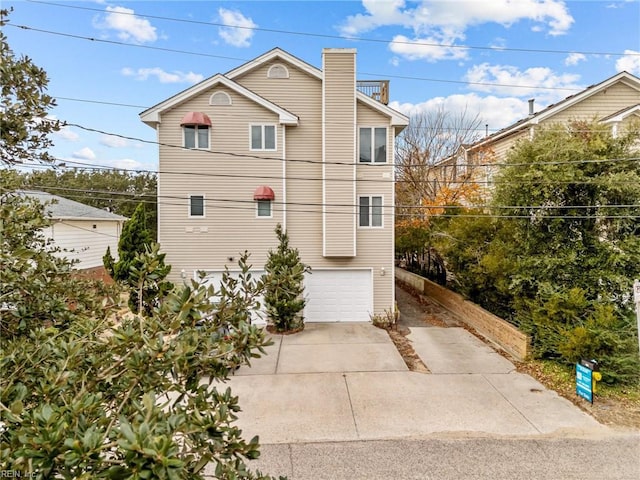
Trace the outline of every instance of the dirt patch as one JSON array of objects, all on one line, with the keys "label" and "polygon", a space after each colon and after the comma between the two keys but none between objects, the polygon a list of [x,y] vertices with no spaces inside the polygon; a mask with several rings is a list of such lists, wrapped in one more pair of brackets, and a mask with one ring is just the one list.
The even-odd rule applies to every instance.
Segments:
[{"label": "dirt patch", "polygon": [[404,333],[399,330],[388,329],[387,331],[389,335],[408,368],[412,371],[423,373],[431,373],[430,371],[415,352],[410,342],[405,335],[409,333],[408,330]]}]

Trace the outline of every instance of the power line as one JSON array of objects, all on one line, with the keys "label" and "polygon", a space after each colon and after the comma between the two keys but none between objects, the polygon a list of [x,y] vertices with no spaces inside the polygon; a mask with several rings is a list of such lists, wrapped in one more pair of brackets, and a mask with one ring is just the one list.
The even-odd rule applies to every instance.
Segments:
[{"label": "power line", "polygon": [[[335,39],[377,43],[389,43],[436,47],[443,48],[462,49],[485,50],[497,52],[508,51],[527,53],[573,54],[594,55],[625,56],[630,54],[615,52],[582,51],[570,50],[537,49],[466,45],[447,44],[421,41],[417,42],[409,41],[400,41],[385,39],[378,39],[352,36],[334,35],[266,28],[231,25],[220,23],[168,17],[130,12],[112,11],[106,13],[122,15],[143,17],[160,20],[227,28],[233,28],[252,31],[321,38]],[[106,12],[102,9],[34,0],[27,0],[31,3],[37,3],[51,6],[101,12]]]},{"label": "power line", "polygon": [[[539,211],[552,210],[627,208],[640,208],[640,204],[628,204],[622,205],[612,204],[608,205],[513,205],[506,206],[496,205],[475,205],[470,209],[477,210],[481,209],[516,210],[535,210]],[[124,201],[136,200],[123,198],[117,199],[95,196],[95,194],[100,195],[137,196],[127,192],[116,192],[112,191],[40,185],[31,185],[30,188],[43,189],[88,194],[92,194],[92,199]],[[283,202],[274,200],[271,205],[285,207],[344,207],[353,208],[355,212],[332,212],[338,214],[359,214],[355,210],[361,205],[332,203],[296,202]],[[383,206],[383,208],[396,209],[423,210],[442,209],[449,210],[464,209],[468,210],[471,208],[460,205],[396,205],[394,206]],[[224,205],[256,205],[254,200],[245,200],[204,197],[205,205],[219,203]],[[186,206],[190,196],[174,195],[157,195],[158,203],[163,205],[165,201],[181,200],[185,203],[170,203],[168,204]],[[640,209],[638,215],[617,215],[613,216],[591,215],[564,215],[561,217],[574,218],[640,218]],[[541,218],[555,218],[556,216],[545,215]],[[323,210],[314,210],[313,213],[321,213]],[[522,218],[530,218],[531,215],[523,215]],[[395,212],[387,215],[395,216]],[[254,206],[248,209],[255,210]],[[152,195],[141,195],[148,197]]]},{"label": "power line", "polygon": [[[65,125],[79,128],[83,130],[117,137],[129,140],[184,150],[188,150],[204,154],[223,155],[234,157],[264,160],[271,160],[283,162],[291,162],[324,165],[364,166],[366,168],[392,167],[405,168],[411,167],[428,168],[450,168],[454,166],[452,165],[399,164],[390,162],[382,163],[344,162],[318,161],[302,159],[283,158],[250,154],[239,154],[241,153],[198,149],[187,149],[183,146],[128,136],[88,127],[74,123],[65,123]],[[502,162],[496,163],[456,164],[460,167],[507,167],[541,165],[569,165],[595,163],[624,162],[631,161],[640,161],[640,157],[631,157],[629,158],[601,159],[580,160],[572,161],[554,161],[530,163],[506,163]]]},{"label": "power line", "polygon": [[[202,52],[196,52],[144,45],[123,42],[96,38],[36,28],[22,25],[7,23],[6,26],[53,35],[78,39],[86,40],[94,42],[154,50],[214,58],[218,58],[230,60],[250,61],[247,59],[242,59],[209,54]],[[555,90],[575,92],[581,91],[581,89],[564,87],[548,87],[531,85],[503,84],[487,82],[477,82],[420,77],[392,75],[366,72],[358,72],[361,74],[374,77],[385,77],[439,83],[450,83],[468,85],[514,88],[544,90]]]},{"label": "power line", "polygon": [[[283,176],[254,175],[174,171],[158,171],[143,169],[131,169],[112,167],[96,164],[55,158],[61,164],[47,165],[39,163],[33,164],[21,164],[21,167],[35,169],[56,169],[60,168],[70,170],[86,169],[94,171],[106,171],[125,172],[133,174],[146,174],[179,175],[212,178],[224,178],[270,180],[282,180]],[[447,185],[477,185],[482,186],[509,185],[598,185],[602,183],[608,184],[613,182],[594,180],[552,181],[542,180],[513,180],[507,181],[485,180],[448,180],[443,182]],[[433,183],[434,180],[426,180],[420,181],[397,179],[355,179],[356,183],[368,182],[381,184],[390,183],[400,184],[405,183]],[[324,181],[321,177],[310,177],[286,176],[287,180],[318,182]],[[615,180],[614,185],[637,185],[637,180]],[[327,178],[326,180],[332,182],[355,182],[351,178]]]}]

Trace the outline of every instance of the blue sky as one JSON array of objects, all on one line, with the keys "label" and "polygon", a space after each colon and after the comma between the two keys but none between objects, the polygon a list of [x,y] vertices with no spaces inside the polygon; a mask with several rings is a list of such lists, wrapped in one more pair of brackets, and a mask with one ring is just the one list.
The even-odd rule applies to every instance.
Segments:
[{"label": "blue sky", "polygon": [[[469,116],[478,112],[492,132],[527,115],[527,99],[536,98],[536,111],[624,69],[640,77],[640,0],[581,1],[540,0],[340,1],[184,1],[138,1],[130,2],[45,0],[41,2],[4,0],[3,8],[13,7],[9,25],[4,29],[14,53],[28,56],[47,71],[50,79],[49,93],[59,100],[51,115],[72,124],[153,142],[156,133],[139,121],[139,112],[216,73],[224,73],[277,46],[320,68],[322,47],[356,47],[358,79],[389,78],[392,106],[410,115],[442,108],[454,113],[466,110]],[[125,168],[157,170],[157,146],[68,126],[54,137],[53,155],[66,161]],[[90,103],[79,100],[124,104],[129,106]],[[113,43],[92,41],[76,37],[86,37]],[[474,48],[448,48],[448,44]]]}]

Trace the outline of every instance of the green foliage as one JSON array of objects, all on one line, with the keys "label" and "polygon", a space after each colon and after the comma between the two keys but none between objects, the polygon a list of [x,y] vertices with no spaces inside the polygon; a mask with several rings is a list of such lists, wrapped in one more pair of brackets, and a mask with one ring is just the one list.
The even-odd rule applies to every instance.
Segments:
[{"label": "green foliage", "polygon": [[[51,298],[83,298],[87,283],[58,274],[65,263],[54,258],[37,232],[43,224],[42,207],[27,199],[2,193],[2,230],[2,304],[11,307],[11,313],[3,312],[3,340],[0,346],[0,426],[0,462],[5,470],[37,473],[39,478],[88,479],[146,478],[201,479],[207,464],[215,468],[216,478],[259,479],[268,478],[248,471],[246,461],[259,456],[257,437],[246,442],[235,424],[239,409],[238,398],[221,385],[237,367],[264,352],[267,342],[262,331],[249,323],[250,311],[256,307],[259,284],[248,274],[247,253],[240,260],[241,276],[236,281],[225,271],[219,292],[196,281],[171,291],[146,317],[129,314],[114,317],[113,307],[92,305],[72,311],[68,308],[50,309]],[[157,251],[152,249],[139,256],[138,282],[143,291],[157,281]],[[16,322],[5,322],[5,314],[17,319],[31,311],[37,319],[8,337],[5,326],[15,327]],[[9,295],[13,286],[21,295]],[[96,302],[102,298],[93,291]],[[42,284],[46,274],[52,278]]]},{"label": "green foliage", "polygon": [[278,333],[303,328],[304,320],[301,313],[306,303],[304,296],[304,274],[311,271],[310,267],[301,262],[298,249],[290,247],[287,233],[283,231],[279,223],[275,231],[279,241],[278,249],[269,251],[268,258],[263,279],[265,289],[264,298],[269,319]]},{"label": "green foliage", "polygon": [[535,139],[518,143],[506,161],[513,166],[503,168],[496,178],[492,214],[475,218],[455,218],[447,223],[438,243],[456,280],[455,287],[469,298],[512,322],[532,336],[534,354],[540,358],[551,358],[567,364],[584,357],[597,359],[601,363],[604,380],[611,382],[637,382],[640,377],[636,335],[629,325],[633,312],[630,296],[632,280],[640,275],[640,226],[637,207],[640,203],[640,166],[636,141],[640,136],[637,126],[614,139],[607,127],[595,123],[575,122],[566,127],[558,125],[536,131]]},{"label": "green foliage", "polygon": [[[0,30],[0,163],[7,165],[17,164],[32,160],[47,162],[52,160],[46,149],[53,144],[47,135],[62,128],[59,121],[48,118],[48,110],[55,105],[55,99],[45,93],[48,85],[48,79],[45,71],[34,64],[31,59],[25,56],[16,58],[8,43],[2,28]],[[9,10],[3,8],[0,12],[0,27],[4,27],[8,20]]]},{"label": "green foliage", "polygon": [[73,273],[73,263],[66,259],[53,255],[60,251],[48,244],[42,230],[50,224],[44,217],[45,206],[35,200],[13,192],[22,187],[19,176],[10,170],[0,170],[0,183],[2,187],[0,194],[0,336],[6,338],[27,334],[34,329],[48,324],[61,328],[68,325],[80,315],[98,308],[95,292],[103,288],[102,284],[79,279]]},{"label": "green foliage", "polygon": [[[165,254],[159,253],[159,245],[152,241],[150,232],[146,227],[147,221],[144,204],[140,203],[129,220],[125,222],[118,246],[119,259],[115,262],[109,248],[103,257],[103,264],[116,282],[126,286],[129,292],[129,307],[134,312],[149,315],[158,296],[162,296],[172,288],[172,284],[164,280],[171,270],[171,266],[165,264]],[[144,270],[149,267],[153,268],[152,272]],[[143,280],[148,283],[143,285],[139,282]]]},{"label": "green foliage", "polygon": [[159,253],[159,244],[153,243],[154,244],[144,246],[144,252],[137,254],[130,267],[130,274],[126,281],[130,285],[129,300],[129,307],[133,312],[143,314],[147,316],[151,315],[153,309],[158,303],[173,287],[172,283],[164,280],[171,270],[171,265],[165,265],[164,259],[166,255]]},{"label": "green foliage", "polygon": [[147,246],[151,244],[151,236],[147,226],[145,208],[144,204],[140,203],[136,208],[131,218],[125,222],[118,244],[118,250],[119,260],[113,265],[114,275],[114,280],[122,282],[128,282],[131,272],[131,268],[135,263],[136,255],[144,251]]}]

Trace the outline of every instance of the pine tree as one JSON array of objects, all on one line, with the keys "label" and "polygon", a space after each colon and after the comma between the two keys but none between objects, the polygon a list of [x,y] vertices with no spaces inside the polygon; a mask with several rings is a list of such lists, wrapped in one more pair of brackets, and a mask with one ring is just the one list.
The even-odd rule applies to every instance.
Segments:
[{"label": "pine tree", "polygon": [[306,303],[304,296],[304,274],[311,271],[310,267],[301,262],[298,249],[290,247],[288,235],[282,228],[279,223],[275,230],[279,243],[277,250],[269,250],[267,263],[264,268],[266,272],[263,278],[265,290],[264,298],[269,318],[276,332],[284,332],[303,328],[304,320],[301,313]]},{"label": "pine tree", "polygon": [[132,216],[124,225],[123,230],[118,245],[119,260],[113,265],[114,275],[114,280],[124,282],[130,277],[131,267],[134,263],[136,255],[145,251],[145,246],[152,244],[151,236],[146,226],[146,216],[144,206],[141,202],[137,207]]}]

